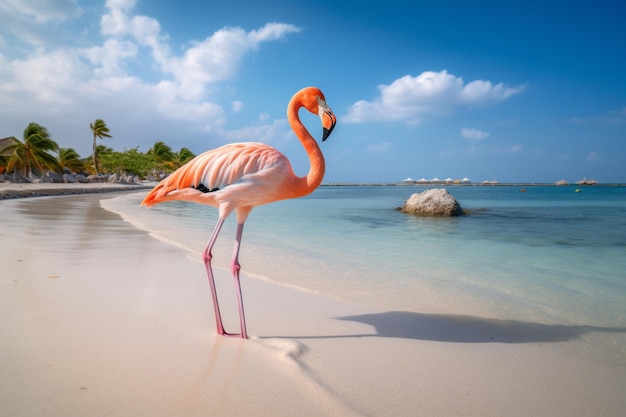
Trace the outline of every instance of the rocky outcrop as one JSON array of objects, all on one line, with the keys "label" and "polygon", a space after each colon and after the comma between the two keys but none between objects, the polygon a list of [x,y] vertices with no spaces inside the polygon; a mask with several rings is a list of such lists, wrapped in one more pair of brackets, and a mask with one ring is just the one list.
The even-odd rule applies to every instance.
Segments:
[{"label": "rocky outcrop", "polygon": [[76,181],[75,176],[71,174],[64,174],[63,177],[64,182],[67,183],[75,183]]},{"label": "rocky outcrop", "polygon": [[2,180],[6,182],[17,183],[32,183],[33,181],[29,178],[16,171],[12,174],[3,174],[2,179]]},{"label": "rocky outcrop", "polygon": [[60,175],[56,173],[53,172],[49,172],[47,173],[41,177],[41,182],[46,183],[62,183],[64,182],[64,178]]},{"label": "rocky outcrop", "polygon": [[400,209],[401,211],[418,216],[445,217],[459,216],[464,214],[463,209],[454,197],[445,189],[430,189],[420,193],[416,193],[411,196]]},{"label": "rocky outcrop", "polygon": [[108,182],[108,176],[104,175],[100,175],[90,174],[92,175],[88,175],[87,178],[88,179],[90,183],[95,183],[99,182],[100,183],[104,183]]}]

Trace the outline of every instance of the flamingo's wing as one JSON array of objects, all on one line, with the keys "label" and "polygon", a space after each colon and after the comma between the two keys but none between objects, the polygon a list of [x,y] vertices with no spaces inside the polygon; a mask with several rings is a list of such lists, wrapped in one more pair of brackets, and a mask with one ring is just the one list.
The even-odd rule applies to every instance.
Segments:
[{"label": "flamingo's wing", "polygon": [[[205,193],[219,190],[229,185],[241,181],[243,177],[256,173],[273,166],[285,160],[284,155],[271,146],[265,144],[252,142],[246,142],[226,145],[200,154],[159,183],[145,198],[141,205],[150,206],[166,200],[169,193],[176,191],[188,191],[191,197],[199,192]],[[181,197],[188,192],[181,193],[177,192],[177,197]]]}]

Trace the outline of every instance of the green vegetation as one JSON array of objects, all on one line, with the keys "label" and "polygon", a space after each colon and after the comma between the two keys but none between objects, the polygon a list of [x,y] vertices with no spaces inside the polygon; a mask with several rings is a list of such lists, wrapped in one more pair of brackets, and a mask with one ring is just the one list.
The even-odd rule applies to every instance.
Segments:
[{"label": "green vegetation", "polygon": [[53,140],[46,128],[35,123],[30,123],[23,133],[23,142],[16,139],[14,143],[6,147],[0,151],[9,155],[7,159],[6,167],[6,171],[10,172],[16,170],[26,176],[33,175],[40,175],[48,171],[61,171],[61,166],[60,161],[48,152],[53,151],[58,151],[60,146]]},{"label": "green vegetation", "polygon": [[85,164],[80,158],[79,154],[72,148],[60,148],[58,155],[59,162],[63,168],[68,169],[73,172],[79,172],[84,170]]},{"label": "green vegetation", "polygon": [[73,148],[61,148],[51,137],[46,128],[35,123],[30,123],[24,132],[23,141],[12,138],[4,140],[8,145],[0,148],[0,173],[4,172],[11,173],[16,171],[26,176],[33,174],[40,176],[50,171],[61,174],[66,170],[73,172],[90,174],[99,173],[103,174],[124,173],[138,175],[142,177],[171,173],[195,156],[188,148],[182,148],[176,153],[165,142],[158,141],[145,153],[140,152],[137,147],[119,152],[103,145],[97,145],[96,138],[112,137],[104,120],[98,119],[93,123],[89,123],[93,136],[93,154],[85,158],[81,158]]},{"label": "green vegetation", "polygon": [[101,159],[103,170],[108,173],[116,173],[120,174],[125,172],[130,173],[144,177],[151,173],[158,173],[158,165],[154,163],[153,158],[149,155],[138,151],[138,148],[134,148],[123,152],[113,152],[102,154]]}]

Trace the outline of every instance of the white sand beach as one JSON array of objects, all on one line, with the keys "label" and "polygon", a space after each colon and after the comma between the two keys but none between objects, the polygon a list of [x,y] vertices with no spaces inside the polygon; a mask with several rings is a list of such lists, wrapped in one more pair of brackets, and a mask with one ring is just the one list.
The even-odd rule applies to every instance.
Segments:
[{"label": "white sand beach", "polygon": [[[210,293],[202,263],[183,250],[157,240],[100,207],[99,201],[109,195],[86,194],[69,196],[0,200],[0,376],[0,414],[8,416],[373,416],[623,416],[626,409],[626,368],[603,364],[570,352],[567,337],[549,336],[568,329],[537,328],[531,324],[495,322],[486,319],[384,311],[271,284],[243,274],[242,282],[251,340],[216,336]],[[216,277],[227,328],[236,331],[237,316],[230,272],[217,270]],[[254,265],[245,264],[244,271],[254,272]]]}]

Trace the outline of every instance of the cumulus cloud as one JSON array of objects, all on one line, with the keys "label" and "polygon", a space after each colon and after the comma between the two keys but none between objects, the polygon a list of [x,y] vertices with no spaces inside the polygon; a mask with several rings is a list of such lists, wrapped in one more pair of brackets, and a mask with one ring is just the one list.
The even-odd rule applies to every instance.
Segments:
[{"label": "cumulus cloud", "polygon": [[461,131],[461,136],[464,138],[475,140],[482,140],[486,139],[491,135],[487,132],[483,131],[473,128],[468,128],[464,127]]},{"label": "cumulus cloud", "polygon": [[[107,0],[104,14],[100,18],[100,36],[96,42],[88,37],[59,46],[55,43],[45,43],[45,37],[35,38],[26,18],[20,20],[20,16],[29,16],[41,22],[59,22],[82,13],[74,0],[5,0],[0,3],[0,12],[8,11],[14,25],[22,25],[23,30],[5,29],[1,31],[30,46],[26,54],[0,54],[0,106],[5,110],[0,117],[0,125],[9,132],[20,132],[28,122],[35,120],[46,125],[67,146],[83,146],[75,131],[87,129],[89,120],[103,117],[115,132],[114,140],[126,135],[131,140],[135,135],[147,136],[141,130],[142,123],[157,132],[170,121],[192,121],[194,129],[200,126],[204,132],[222,132],[226,119],[224,106],[231,105],[234,112],[241,110],[243,102],[219,103],[211,94],[216,84],[232,79],[245,55],[258,50],[261,44],[277,40],[300,30],[296,26],[279,23],[270,23],[250,31],[235,27],[224,28],[201,40],[193,42],[180,52],[173,52],[168,35],[155,18],[135,14],[136,0]],[[177,129],[184,136],[184,129],[192,129],[191,123]],[[261,135],[275,131],[269,125]],[[58,121],[53,115],[64,115],[63,122]],[[41,28],[51,27],[42,23]]]},{"label": "cumulus cloud", "polygon": [[107,39],[102,46],[98,46],[78,51],[78,55],[88,59],[94,66],[95,75],[104,77],[118,75],[125,73],[124,67],[126,59],[135,57],[138,52],[138,47],[135,43],[113,39]]},{"label": "cumulus cloud", "polygon": [[162,91],[168,91],[167,98],[191,102],[198,102],[205,96],[207,85],[231,79],[238,69],[243,56],[249,52],[257,49],[261,43],[280,39],[290,33],[301,30],[293,25],[278,23],[269,23],[259,29],[248,32],[241,28],[235,27],[224,28],[203,40],[195,42],[180,56],[173,55],[169,47],[167,34],[162,32],[159,22],[150,17],[130,14],[137,0],[109,0],[107,3],[108,13],[101,18],[101,30],[103,34],[111,36],[115,39],[129,38],[139,46],[149,48],[155,62],[163,74],[173,76],[174,80],[162,83],[159,87]]},{"label": "cumulus cloud", "polygon": [[420,123],[427,116],[449,113],[451,108],[459,106],[478,105],[487,105],[500,102],[524,91],[526,85],[520,85],[516,87],[509,87],[501,83],[495,85],[489,81],[477,80],[466,83],[459,77],[449,74],[445,69],[439,72],[427,71],[415,77],[408,75],[401,77],[389,85],[379,85],[380,96],[373,101],[360,100],[348,108],[348,113],[342,120],[347,122],[358,123],[376,121],[402,121],[412,124]]},{"label": "cumulus cloud", "polygon": [[127,35],[133,38],[139,45],[151,47],[155,59],[160,63],[169,55],[168,46],[165,42],[167,39],[167,35],[161,33],[161,28],[159,22],[152,18],[146,16],[136,15],[129,15],[136,2],[135,0],[109,0],[106,5],[109,12],[102,16],[100,25],[102,34],[117,37],[122,37]]}]

